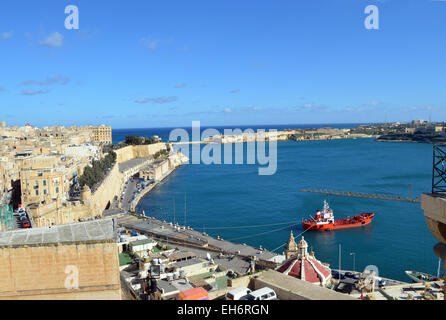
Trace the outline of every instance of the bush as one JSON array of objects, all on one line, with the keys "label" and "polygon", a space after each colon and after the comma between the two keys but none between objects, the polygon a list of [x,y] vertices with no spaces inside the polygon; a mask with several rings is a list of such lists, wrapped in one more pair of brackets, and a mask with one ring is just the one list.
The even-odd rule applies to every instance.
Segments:
[{"label": "bush", "polygon": [[148,138],[137,136],[126,136],[125,141],[126,144],[129,145],[146,145],[153,144],[159,142],[159,141],[157,138],[153,137]]}]

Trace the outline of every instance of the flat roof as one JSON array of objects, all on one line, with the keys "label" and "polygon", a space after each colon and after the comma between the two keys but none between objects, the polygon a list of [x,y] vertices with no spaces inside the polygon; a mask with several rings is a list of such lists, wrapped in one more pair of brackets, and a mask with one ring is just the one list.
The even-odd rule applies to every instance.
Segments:
[{"label": "flat roof", "polygon": [[130,244],[132,247],[135,246],[149,244],[155,243],[157,242],[150,238],[146,239],[143,239],[130,242]]},{"label": "flat roof", "polygon": [[192,259],[185,260],[176,262],[171,265],[178,268],[180,268],[197,264],[201,264],[205,262],[206,261],[202,261],[196,258],[192,258]]},{"label": "flat roof", "polygon": [[295,295],[296,299],[311,300],[358,300],[351,296],[328,289],[281,273],[273,270],[263,272],[255,281],[260,281],[261,285],[271,288],[278,293],[275,289],[278,288],[287,292],[289,292]]},{"label": "flat roof", "polygon": [[196,254],[192,252],[186,251],[176,251],[168,256],[169,261],[173,261],[185,259],[191,259],[196,257]]},{"label": "flat roof", "polygon": [[171,284],[167,281],[163,279],[164,280],[161,280],[157,281],[157,287],[161,290],[163,294],[167,295],[168,294],[175,294],[180,292],[180,290]]},{"label": "flat roof", "polygon": [[5,247],[33,245],[58,244],[80,242],[96,242],[116,239],[116,231],[115,233],[116,224],[114,219],[104,219],[47,227],[37,228],[21,229],[13,231],[4,232],[0,232],[0,247]]}]

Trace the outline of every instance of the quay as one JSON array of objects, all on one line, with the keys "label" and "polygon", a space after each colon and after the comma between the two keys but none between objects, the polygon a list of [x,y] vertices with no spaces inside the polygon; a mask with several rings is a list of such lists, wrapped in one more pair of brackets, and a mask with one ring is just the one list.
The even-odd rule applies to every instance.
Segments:
[{"label": "quay", "polygon": [[193,248],[220,253],[244,259],[252,260],[266,268],[274,269],[282,262],[284,261],[285,257],[261,248],[255,248],[249,245],[232,243],[223,239],[216,239],[204,233],[196,231],[189,227],[174,225],[174,224],[158,220],[152,217],[132,216],[122,216],[117,219],[118,225],[130,230],[134,230],[158,240],[168,243],[185,246]]}]

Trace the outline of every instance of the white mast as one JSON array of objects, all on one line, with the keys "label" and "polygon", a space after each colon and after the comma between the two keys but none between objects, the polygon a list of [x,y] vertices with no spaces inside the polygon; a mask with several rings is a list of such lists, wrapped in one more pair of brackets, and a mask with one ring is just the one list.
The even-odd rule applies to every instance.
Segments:
[{"label": "white mast", "polygon": [[173,219],[174,217],[173,221],[174,219],[173,223],[175,224],[176,223],[175,219],[176,221],[176,217],[175,202],[175,196],[173,199],[173,215],[174,215]]},{"label": "white mast", "polygon": [[341,280],[341,244],[339,244],[339,280]]},{"label": "white mast", "polygon": [[186,228],[186,192],[185,194],[185,198],[184,201],[185,199],[184,214],[184,225]]}]

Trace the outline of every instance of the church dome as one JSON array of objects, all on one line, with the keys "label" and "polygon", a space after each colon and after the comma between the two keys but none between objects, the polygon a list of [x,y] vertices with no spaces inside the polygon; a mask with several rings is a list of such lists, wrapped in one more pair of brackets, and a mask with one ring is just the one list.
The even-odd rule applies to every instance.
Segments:
[{"label": "church dome", "polygon": [[314,254],[308,254],[307,250],[308,244],[303,237],[298,244],[298,254],[289,259],[276,270],[279,272],[314,284],[325,286],[331,278],[331,270],[327,267],[323,265],[320,261],[315,258]]}]

